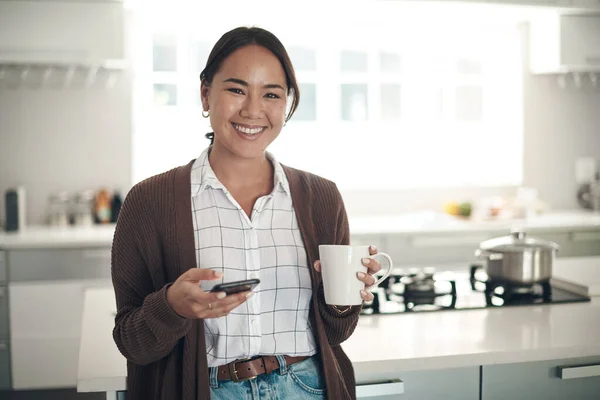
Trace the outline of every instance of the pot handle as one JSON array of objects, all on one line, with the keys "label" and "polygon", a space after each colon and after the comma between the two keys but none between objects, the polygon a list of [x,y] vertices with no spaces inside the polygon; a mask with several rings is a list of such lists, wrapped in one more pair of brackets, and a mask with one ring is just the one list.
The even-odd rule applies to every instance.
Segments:
[{"label": "pot handle", "polygon": [[499,253],[495,253],[479,249],[478,248],[475,252],[475,257],[479,259],[490,260],[490,261],[503,259],[503,254]]}]

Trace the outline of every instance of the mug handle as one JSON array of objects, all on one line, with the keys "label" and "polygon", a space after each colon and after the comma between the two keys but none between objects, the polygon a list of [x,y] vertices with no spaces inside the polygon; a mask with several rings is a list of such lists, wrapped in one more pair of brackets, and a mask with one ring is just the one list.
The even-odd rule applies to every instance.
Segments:
[{"label": "mug handle", "polygon": [[384,275],[379,279],[372,285],[369,288],[371,289],[376,287],[384,280],[389,276],[391,272],[393,267],[393,263],[391,257],[386,253],[380,252],[374,255],[370,255],[369,258],[374,259],[378,256],[382,256],[386,258],[389,264],[388,268]]}]

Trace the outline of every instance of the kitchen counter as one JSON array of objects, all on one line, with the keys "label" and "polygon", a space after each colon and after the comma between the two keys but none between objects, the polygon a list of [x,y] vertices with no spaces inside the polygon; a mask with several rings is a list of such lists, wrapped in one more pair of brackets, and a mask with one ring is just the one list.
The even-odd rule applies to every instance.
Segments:
[{"label": "kitchen counter", "polygon": [[106,225],[96,225],[89,227],[77,227],[71,226],[67,227],[31,226],[20,232],[0,232],[0,250],[43,248],[71,248],[94,247],[110,247],[112,243],[115,228],[115,224],[108,224]]},{"label": "kitchen counter", "polygon": [[[600,330],[600,298],[593,298],[591,302],[457,311],[374,316],[362,316],[352,337],[342,345],[354,366],[358,383],[389,377],[400,371],[432,370],[458,367],[534,361],[600,355],[600,342],[597,334]],[[115,305],[113,289],[109,287],[88,289],[85,296],[78,374],[78,390],[84,392],[114,392],[126,389],[126,361],[117,348],[112,339]]]},{"label": "kitchen counter", "polygon": [[[577,210],[553,212],[523,220],[501,220],[479,221],[463,220],[437,212],[424,212],[394,215],[378,216],[360,216],[348,218],[352,235],[373,234],[415,234],[473,232],[478,231],[497,232],[499,236],[506,235],[512,227],[520,227],[533,230],[555,231],[568,229],[589,230],[600,230],[600,214]],[[77,227],[56,228],[44,226],[31,226],[22,232],[14,233],[0,232],[0,249],[51,248],[96,247],[109,247],[112,242],[115,224],[89,226],[89,228]]]},{"label": "kitchen counter", "polygon": [[600,214],[582,210],[574,210],[572,211],[561,211],[551,212],[525,219],[470,220],[457,218],[443,213],[430,211],[398,215],[365,216],[349,217],[350,230],[352,234],[386,234],[390,233],[399,234],[436,233],[469,232],[483,231],[488,232],[497,232],[502,236],[507,234],[511,228],[523,228],[527,230],[555,231],[575,228],[583,230],[600,230]]}]

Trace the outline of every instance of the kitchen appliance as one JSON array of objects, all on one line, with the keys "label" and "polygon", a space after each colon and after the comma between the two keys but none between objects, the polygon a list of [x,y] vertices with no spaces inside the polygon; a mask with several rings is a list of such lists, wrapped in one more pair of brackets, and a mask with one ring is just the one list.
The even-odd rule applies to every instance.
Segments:
[{"label": "kitchen appliance", "polygon": [[374,301],[364,303],[362,315],[381,314],[397,314],[411,312],[429,312],[433,311],[478,309],[494,307],[523,306],[542,304],[552,304],[590,301],[589,297],[563,289],[549,280],[543,282],[523,283],[491,278],[486,271],[484,264],[478,263],[470,264],[466,262],[464,271],[446,271],[438,272],[434,267],[405,269],[395,268],[390,275],[373,291]]},{"label": "kitchen appliance", "polygon": [[528,237],[525,231],[517,230],[507,236],[496,238],[482,242],[475,256],[485,261],[488,275],[491,279],[512,282],[516,284],[530,284],[549,281],[552,276],[552,266],[556,253],[560,249],[557,243]]},{"label": "kitchen appliance", "polygon": [[26,211],[25,188],[21,186],[9,189],[5,192],[5,213],[6,217],[5,230],[8,232],[22,231],[26,225]]}]

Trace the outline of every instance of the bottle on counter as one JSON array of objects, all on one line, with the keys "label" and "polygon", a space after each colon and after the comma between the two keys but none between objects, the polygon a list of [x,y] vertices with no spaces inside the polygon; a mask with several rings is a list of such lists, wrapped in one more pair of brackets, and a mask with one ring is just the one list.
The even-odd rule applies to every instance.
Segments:
[{"label": "bottle on counter", "polygon": [[25,197],[25,188],[21,186],[9,189],[5,192],[5,210],[6,222],[5,229],[7,232],[20,231],[24,230],[26,225],[26,213],[25,206],[26,202]]},{"label": "bottle on counter", "polygon": [[93,217],[94,209],[94,194],[92,190],[87,190],[81,192],[76,196],[74,210],[74,224],[78,226],[92,226],[94,223],[94,215]]},{"label": "bottle on counter", "polygon": [[119,192],[120,191],[115,191],[111,201],[111,221],[112,223],[116,223],[119,215],[122,204],[122,198]]},{"label": "bottle on counter", "polygon": [[106,189],[102,189],[97,192],[95,199],[94,208],[94,214],[96,222],[102,224],[111,222],[111,197],[109,193]]},{"label": "bottle on counter", "polygon": [[51,195],[49,199],[49,212],[48,219],[49,225],[59,227],[65,227],[69,225],[69,193],[65,192],[62,192]]}]

